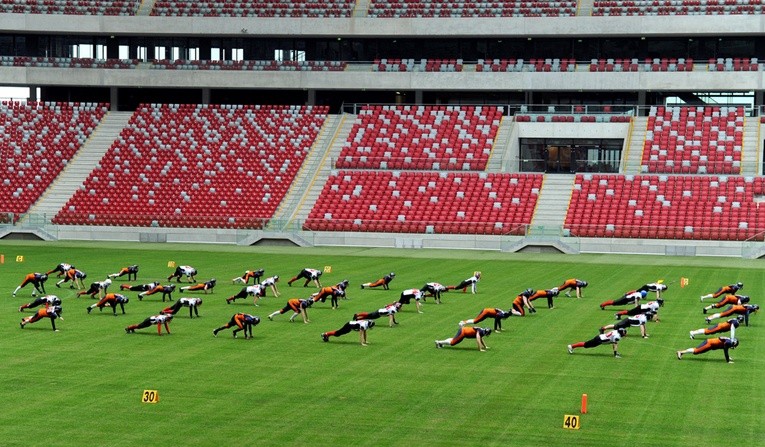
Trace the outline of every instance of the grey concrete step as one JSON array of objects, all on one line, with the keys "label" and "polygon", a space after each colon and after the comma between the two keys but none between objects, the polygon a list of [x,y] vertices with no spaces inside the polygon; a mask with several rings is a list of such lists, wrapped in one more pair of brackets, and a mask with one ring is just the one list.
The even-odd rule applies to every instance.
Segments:
[{"label": "grey concrete step", "polygon": [[42,196],[29,210],[30,214],[50,220],[59,211],[82,184],[95,167],[101,160],[119,134],[127,125],[132,113],[128,112],[108,112],[88,139]]}]

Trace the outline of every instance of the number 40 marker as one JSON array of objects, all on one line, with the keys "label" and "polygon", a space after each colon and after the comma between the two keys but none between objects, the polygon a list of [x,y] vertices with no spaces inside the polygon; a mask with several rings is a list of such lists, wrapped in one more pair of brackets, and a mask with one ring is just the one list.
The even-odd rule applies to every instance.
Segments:
[{"label": "number 40 marker", "polygon": [[564,419],[563,426],[564,429],[579,430],[580,428],[580,421],[579,416],[575,415],[564,415]]}]

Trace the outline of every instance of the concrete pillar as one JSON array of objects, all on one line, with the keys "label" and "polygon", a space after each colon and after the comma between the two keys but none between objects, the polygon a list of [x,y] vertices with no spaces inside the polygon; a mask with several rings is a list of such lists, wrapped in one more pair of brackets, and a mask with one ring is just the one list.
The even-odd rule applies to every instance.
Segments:
[{"label": "concrete pillar", "polygon": [[642,90],[638,92],[638,100],[637,98],[638,106],[638,115],[641,116],[647,116],[648,112],[646,108],[646,92]]},{"label": "concrete pillar", "polygon": [[118,88],[116,87],[110,87],[110,110],[113,111],[118,111],[118,100],[119,102]]}]

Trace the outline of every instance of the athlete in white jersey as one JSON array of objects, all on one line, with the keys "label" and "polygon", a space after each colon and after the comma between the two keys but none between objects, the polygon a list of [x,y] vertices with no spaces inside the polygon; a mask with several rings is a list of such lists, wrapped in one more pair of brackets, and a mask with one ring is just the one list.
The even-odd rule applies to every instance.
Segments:
[{"label": "athlete in white jersey", "polygon": [[174,305],[165,309],[160,312],[163,314],[170,314],[174,315],[183,307],[189,307],[189,312],[190,318],[193,318],[194,314],[199,317],[198,309],[202,304],[202,299],[194,297],[183,297],[176,301]]},{"label": "athlete in white jersey", "polygon": [[585,342],[579,342],[567,345],[568,353],[573,354],[575,348],[585,348],[587,349],[596,347],[608,343],[612,344],[613,352],[615,358],[622,358],[618,351],[618,342],[626,333],[626,329],[619,329],[600,334]]},{"label": "athlete in white jersey", "polygon": [[267,278],[260,283],[260,285],[263,289],[263,296],[265,296],[265,292],[267,288],[270,288],[275,297],[279,297],[280,293],[278,292],[277,283],[279,280],[279,275],[275,275]]},{"label": "athlete in white jersey", "polygon": [[367,331],[376,325],[373,320],[353,320],[346,323],[338,330],[321,333],[323,341],[328,342],[330,337],[338,337],[349,333],[352,331],[358,331],[360,336],[360,342],[362,346],[367,346]]},{"label": "athlete in white jersey", "polygon": [[141,323],[129,326],[125,328],[127,334],[134,333],[136,329],[141,329],[149,327],[152,325],[157,325],[158,335],[162,336],[162,326],[164,325],[167,334],[170,334],[168,323],[173,319],[173,314],[161,314],[159,315],[155,315],[145,318]]},{"label": "athlete in white jersey", "polygon": [[169,281],[175,278],[177,282],[181,282],[181,277],[186,276],[190,283],[196,282],[195,275],[199,272],[193,267],[185,265],[181,266],[177,266],[175,271],[172,275],[168,276],[167,280]]},{"label": "athlete in white jersey", "polygon": [[236,300],[242,298],[246,298],[250,296],[254,297],[254,305],[258,307],[258,302],[259,298],[265,296],[265,289],[259,284],[255,284],[255,285],[243,287],[238,294],[232,296],[226,299],[226,303],[230,304]]},{"label": "athlete in white jersey", "polygon": [[434,297],[437,304],[441,304],[441,293],[444,293],[448,291],[445,286],[437,282],[427,282],[420,290],[423,294],[423,301],[425,301],[425,298],[429,295]]},{"label": "athlete in white jersey", "polygon": [[417,312],[419,313],[423,313],[421,309],[421,301],[423,294],[419,289],[407,289],[402,292],[400,298],[398,302],[402,304],[410,304],[411,300],[414,299],[416,304]]}]

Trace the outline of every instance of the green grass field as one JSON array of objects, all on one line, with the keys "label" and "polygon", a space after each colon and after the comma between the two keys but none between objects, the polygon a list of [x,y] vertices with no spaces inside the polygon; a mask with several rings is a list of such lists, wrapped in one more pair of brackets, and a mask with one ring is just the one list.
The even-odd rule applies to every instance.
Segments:
[{"label": "green grass field", "polygon": [[[637,446],[762,445],[765,439],[765,353],[762,315],[756,315],[736,333],[742,345],[731,353],[736,363],[726,364],[720,351],[676,360],[675,350],[696,346],[687,331],[705,326],[698,296],[728,282],[743,281],[753,303],[765,304],[759,294],[763,288],[762,261],[634,256],[514,254],[489,252],[324,248],[320,249],[93,243],[0,243],[2,298],[0,302],[0,379],[4,395],[0,407],[0,444],[7,446],[50,446],[391,445]],[[197,267],[199,280],[219,279],[213,294],[205,296],[199,319],[190,319],[184,308],[170,324],[172,335],[158,337],[155,326],[128,336],[123,329],[166,307],[156,295],[139,302],[132,291],[126,314],[113,317],[110,309],[88,315],[85,308],[96,301],[56,287],[52,277],[45,289],[63,298],[64,318],[55,334],[47,320],[19,329],[19,305],[30,301],[31,285],[11,295],[26,273],[51,270],[58,262],[69,262],[88,273],[87,284],[132,263],[140,264],[139,283],[168,277],[168,260]],[[613,359],[609,345],[568,354],[565,345],[593,337],[601,325],[614,322],[613,311],[600,311],[598,303],[655,280],[675,281],[683,275],[691,280],[686,288],[670,285],[659,323],[648,323],[649,339],[641,339],[635,328],[620,344],[621,359]],[[474,317],[483,307],[509,307],[516,293],[528,287],[552,288],[571,276],[589,280],[584,299],[558,297],[552,311],[539,299],[536,314],[504,321],[504,332],[487,337],[489,352],[479,353],[473,339],[451,348],[435,349],[433,340],[455,335],[458,320]],[[341,327],[356,311],[372,311],[397,299],[400,291],[432,281],[454,285],[478,269],[484,274],[477,295],[449,292],[438,306],[429,298],[420,315],[411,304],[398,314],[399,326],[389,329],[384,318],[369,334],[370,347],[360,347],[356,332],[323,344],[319,333]],[[326,286],[349,278],[348,298],[337,311],[320,302],[309,310],[310,324],[288,322],[288,313],[270,321],[265,317],[292,297],[306,297],[315,290],[285,282],[304,267],[333,268],[321,278]],[[260,267],[281,277],[279,299],[268,294],[256,308],[249,299],[228,306],[224,299],[242,288],[229,280],[246,270]],[[214,339],[210,331],[241,311],[259,315],[263,321],[254,329],[254,340],[233,339],[229,329]],[[564,414],[579,415],[581,394],[589,394],[589,412],[581,417],[581,430],[563,429]],[[397,273],[390,290],[359,290],[359,283],[375,280],[391,270]],[[141,403],[142,391],[159,390],[159,404]],[[111,291],[125,281],[117,279]]]}]

